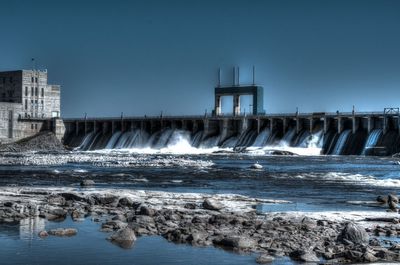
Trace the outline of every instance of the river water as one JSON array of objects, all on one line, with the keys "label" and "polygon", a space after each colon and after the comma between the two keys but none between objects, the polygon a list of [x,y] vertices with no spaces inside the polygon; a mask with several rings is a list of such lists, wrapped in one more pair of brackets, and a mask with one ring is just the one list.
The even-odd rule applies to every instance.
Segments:
[{"label": "river water", "polygon": [[[121,151],[100,152],[30,153],[19,154],[5,153],[0,155],[0,186],[71,187],[79,188],[80,180],[91,179],[95,181],[95,189],[109,188],[154,190],[159,191],[212,193],[212,194],[229,193],[246,195],[252,197],[287,201],[287,203],[257,205],[257,210],[261,212],[358,212],[385,211],[380,207],[373,207],[367,202],[374,201],[377,195],[386,195],[393,192],[398,194],[400,187],[400,166],[394,158],[351,156],[275,156],[235,153],[179,154],[151,153]],[[173,244],[160,237],[140,237],[132,249],[127,250],[118,248],[105,240],[108,235],[99,231],[99,225],[88,219],[77,224],[68,219],[62,223],[49,222],[39,219],[34,219],[15,224],[0,224],[0,250],[1,264],[160,264],[255,264],[256,255],[240,255],[214,248],[201,248]],[[38,231],[56,227],[77,227],[79,231],[77,236],[69,238],[52,238],[40,239],[37,235]],[[277,259],[273,264],[295,264],[287,259]],[[251,169],[251,165],[257,162],[264,167],[261,169]]]}]

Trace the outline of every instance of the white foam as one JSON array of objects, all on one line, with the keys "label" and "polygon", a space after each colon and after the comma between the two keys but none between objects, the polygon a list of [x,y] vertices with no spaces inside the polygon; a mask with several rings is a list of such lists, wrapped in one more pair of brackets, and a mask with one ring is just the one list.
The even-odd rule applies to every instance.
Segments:
[{"label": "white foam", "polygon": [[400,187],[400,179],[379,179],[373,176],[368,175],[356,174],[336,172],[330,172],[324,174],[312,173],[308,173],[296,175],[291,177],[302,179],[318,179],[326,181],[335,181],[355,184],[356,185],[365,186],[365,185],[381,187]]}]

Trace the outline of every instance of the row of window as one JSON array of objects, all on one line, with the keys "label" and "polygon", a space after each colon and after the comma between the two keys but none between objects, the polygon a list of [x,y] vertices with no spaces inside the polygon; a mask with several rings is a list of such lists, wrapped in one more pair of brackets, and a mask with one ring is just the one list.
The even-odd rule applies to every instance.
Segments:
[{"label": "row of window", "polygon": [[[24,117],[27,118],[39,118],[39,114],[37,112],[35,113],[32,112],[31,114],[25,113],[24,112]],[[41,118],[45,118],[45,114],[41,114],[40,116]]]},{"label": "row of window", "polygon": [[[31,96],[38,96],[38,87],[31,87]],[[25,87],[25,96],[28,96],[29,94],[29,88],[27,87]],[[44,89],[42,86],[41,91],[41,97],[44,97]]]},{"label": "row of window", "polygon": [[[2,80],[3,84],[5,84],[6,83],[7,77],[3,77]],[[9,83],[13,83],[13,77],[9,77],[8,80],[9,78]]]},{"label": "row of window", "polygon": [[[32,109],[33,108],[38,109],[38,100],[31,100]],[[40,107],[42,111],[44,108],[44,102],[42,99],[40,102]],[[28,101],[29,100],[25,99],[25,110],[29,109],[28,108]]]},{"label": "row of window", "polygon": [[31,82],[34,83],[38,83],[38,78],[37,77],[33,78],[35,77],[31,77]]}]

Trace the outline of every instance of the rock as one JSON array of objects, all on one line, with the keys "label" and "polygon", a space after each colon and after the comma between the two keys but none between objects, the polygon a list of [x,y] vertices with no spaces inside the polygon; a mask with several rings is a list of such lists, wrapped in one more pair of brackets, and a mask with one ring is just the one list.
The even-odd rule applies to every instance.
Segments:
[{"label": "rock", "polygon": [[219,202],[212,199],[205,199],[202,205],[205,209],[218,211],[222,209],[225,206]]},{"label": "rock", "polygon": [[41,231],[38,233],[38,234],[39,237],[43,238],[48,236],[49,234],[48,235],[47,231],[43,231],[45,230]]},{"label": "rock", "polygon": [[339,241],[344,242],[347,240],[355,244],[368,244],[369,240],[369,236],[365,230],[364,228],[358,226],[353,223],[347,223],[338,238]]},{"label": "rock", "polygon": [[265,264],[273,262],[275,258],[272,256],[264,254],[261,254],[256,260],[257,263],[260,264]]},{"label": "rock", "polygon": [[48,232],[49,235],[58,236],[73,236],[77,234],[77,229],[71,228],[56,228],[58,229],[53,229],[49,231]]},{"label": "rock", "polygon": [[389,194],[388,197],[388,201],[391,201],[397,204],[398,202],[399,204],[399,200],[397,196],[393,194]]},{"label": "rock", "polygon": [[140,215],[153,216],[154,216],[155,212],[155,210],[151,208],[150,208],[147,206],[144,205],[140,207],[138,212],[139,212]]},{"label": "rock", "polygon": [[375,262],[379,260],[372,252],[371,250],[367,249],[363,255],[362,256],[362,261],[365,262]]},{"label": "rock", "polygon": [[84,218],[84,213],[81,213],[83,212],[77,210],[73,210],[71,214],[71,219],[72,217],[73,221],[77,221],[85,219]]},{"label": "rock", "polygon": [[114,243],[123,248],[130,248],[135,241],[136,241],[136,237],[134,232],[131,228],[128,227],[121,229],[116,232],[107,239]]},{"label": "rock", "polygon": [[305,262],[316,263],[320,261],[320,259],[316,256],[315,252],[311,251],[297,250],[290,253],[290,257],[295,260]]},{"label": "rock", "polygon": [[49,220],[62,220],[66,218],[67,213],[64,209],[60,208],[52,207],[48,209],[46,214],[45,217]]},{"label": "rock", "polygon": [[258,163],[255,163],[251,165],[250,168],[253,169],[261,169],[264,167],[262,165]]},{"label": "rock", "polygon": [[376,199],[376,201],[382,204],[386,204],[388,200],[388,198],[383,196],[381,196],[379,195]]},{"label": "rock", "polygon": [[388,200],[387,202],[390,210],[395,211],[397,211],[397,205],[399,201],[398,197],[392,194],[389,194],[388,196]]},{"label": "rock", "polygon": [[184,206],[184,208],[189,209],[196,209],[197,207],[198,206],[194,203],[186,203]]},{"label": "rock", "polygon": [[6,207],[12,207],[14,203],[12,202],[5,202],[2,204]]},{"label": "rock", "polygon": [[91,186],[95,185],[95,182],[93,180],[87,179],[85,179],[81,181],[80,184],[80,185],[84,187],[87,186]]},{"label": "rock", "polygon": [[119,206],[126,207],[132,207],[134,205],[134,201],[131,198],[127,197],[122,197],[121,199],[120,197],[118,204],[119,202]]},{"label": "rock", "polygon": [[79,194],[72,192],[66,192],[64,193],[59,193],[59,195],[63,197],[65,200],[70,201],[81,201],[85,202],[88,200],[84,197],[79,195]]},{"label": "rock", "polygon": [[51,205],[65,205],[66,201],[64,197],[57,195],[53,195],[48,198],[48,203]]},{"label": "rock", "polygon": [[94,194],[93,197],[98,203],[98,204],[103,205],[112,205],[117,206],[119,201],[119,199],[117,196],[110,194],[106,194],[102,195],[98,194]]},{"label": "rock", "polygon": [[218,239],[215,239],[213,242],[214,244],[222,246],[229,248],[246,249],[254,247],[255,243],[255,241],[249,238],[242,236],[229,236]]},{"label": "rock", "polygon": [[109,221],[103,224],[102,225],[102,229],[107,229],[109,228],[113,230],[119,230],[127,227],[128,225],[127,223],[117,220],[111,220],[113,221]]}]

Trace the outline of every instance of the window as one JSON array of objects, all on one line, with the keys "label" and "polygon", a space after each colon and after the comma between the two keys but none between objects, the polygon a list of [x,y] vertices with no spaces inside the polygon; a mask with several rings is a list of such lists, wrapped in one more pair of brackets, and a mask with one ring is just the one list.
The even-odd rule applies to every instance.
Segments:
[{"label": "window", "polygon": [[31,82],[34,83],[34,77],[31,77]]},{"label": "window", "polygon": [[44,102],[45,101],[41,100],[41,110],[45,109],[44,108]]},{"label": "window", "polygon": [[34,89],[35,88],[31,87],[31,96],[34,96]]},{"label": "window", "polygon": [[38,127],[36,123],[35,125],[35,129],[36,131]]},{"label": "window", "polygon": [[33,130],[34,129],[34,125],[32,123],[31,125],[31,129]]},{"label": "window", "polygon": [[25,110],[29,109],[28,108],[28,101],[29,100],[25,99]]},{"label": "window", "polygon": [[39,88],[35,87],[35,96],[38,96],[38,89]]},{"label": "window", "polygon": [[26,119],[28,116],[28,114],[26,113],[24,115]]},{"label": "window", "polygon": [[13,81],[13,77],[10,77],[9,80],[10,83],[14,82]]},{"label": "window", "polygon": [[35,80],[35,83],[38,83],[38,78],[36,76]]},{"label": "window", "polygon": [[25,96],[28,96],[28,87],[25,87]]},{"label": "window", "polygon": [[41,91],[41,97],[44,97],[44,88],[42,86]]}]

